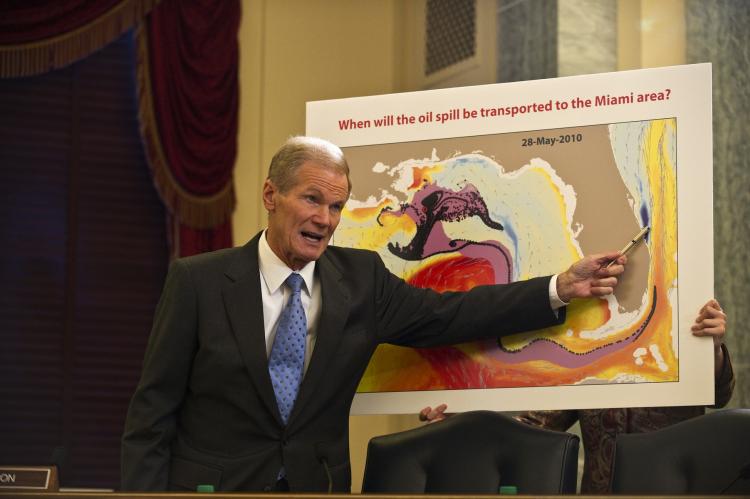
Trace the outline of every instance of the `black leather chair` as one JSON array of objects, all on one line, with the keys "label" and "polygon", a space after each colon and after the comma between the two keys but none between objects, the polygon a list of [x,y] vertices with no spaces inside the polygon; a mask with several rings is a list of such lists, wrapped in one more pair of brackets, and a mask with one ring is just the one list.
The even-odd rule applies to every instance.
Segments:
[{"label": "black leather chair", "polygon": [[635,494],[750,494],[750,409],[733,409],[719,411],[685,421],[663,429],[646,433],[618,435],[616,445],[612,488],[614,493]]},{"label": "black leather chair", "polygon": [[497,494],[501,485],[516,486],[519,494],[542,494],[575,493],[579,439],[575,435],[532,427],[500,413],[485,411],[474,411],[451,416],[446,420],[403,432],[373,438],[369,442],[362,489],[362,493],[424,493]]}]

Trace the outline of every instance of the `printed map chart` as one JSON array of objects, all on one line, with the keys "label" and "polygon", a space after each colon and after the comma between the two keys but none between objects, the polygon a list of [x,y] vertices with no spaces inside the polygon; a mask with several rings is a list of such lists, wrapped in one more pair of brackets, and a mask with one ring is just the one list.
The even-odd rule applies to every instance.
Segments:
[{"label": "printed map chart", "polygon": [[[666,90],[580,94],[565,100],[551,99],[523,112],[511,105],[492,108],[467,105],[459,89],[410,94],[428,97],[436,111],[338,119],[336,137],[321,135],[342,145],[352,170],[353,191],[335,236],[334,244],[376,250],[389,269],[412,285],[444,291],[463,291],[477,285],[506,283],[560,272],[585,254],[620,248],[643,227],[651,228],[646,239],[630,256],[628,271],[614,295],[603,299],[574,301],[568,308],[565,324],[548,329],[447,347],[415,349],[382,344],[376,351],[361,382],[355,404],[357,412],[413,412],[424,405],[448,401],[451,410],[486,408],[502,410],[700,403],[711,393],[694,380],[712,373],[703,366],[712,358],[687,330],[701,303],[681,295],[713,295],[703,284],[694,291],[683,289],[679,223],[694,210],[679,209],[679,194],[698,187],[677,181],[695,169],[706,172],[706,165],[695,167],[680,153],[684,144],[679,138],[685,121],[690,128],[691,116],[680,116],[676,96],[686,92],[670,84]],[[484,118],[497,132],[427,138],[438,128]],[[563,116],[577,101],[598,123],[588,124],[576,118],[569,127],[541,128],[553,118]],[[399,129],[421,130],[427,137],[415,140],[372,142],[370,130]],[[673,104],[662,116],[614,122],[623,107],[634,109],[643,95],[649,96],[641,107],[653,116],[659,104]],[[533,115],[541,127],[519,131],[503,130],[498,121]],[[565,87],[574,79],[607,79],[612,84],[628,72],[526,83]],[[504,95],[513,84],[473,87],[494,98]],[[386,109],[383,99],[401,99],[404,95],[370,97],[378,110]],[[347,144],[340,139],[354,136],[362,143]],[[448,101],[456,102],[453,108],[438,110]]]}]

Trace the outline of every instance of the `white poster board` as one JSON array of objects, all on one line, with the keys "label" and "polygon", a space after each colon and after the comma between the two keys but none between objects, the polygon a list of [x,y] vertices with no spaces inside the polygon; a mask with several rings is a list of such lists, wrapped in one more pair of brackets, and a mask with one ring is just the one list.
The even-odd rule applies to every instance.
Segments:
[{"label": "white poster board", "polygon": [[565,325],[541,331],[443,349],[415,350],[385,345],[378,349],[360,385],[351,413],[413,413],[425,406],[447,401],[452,412],[477,409],[510,410],[692,405],[713,404],[712,340],[694,337],[689,330],[701,305],[713,296],[712,148],[711,65],[701,64],[653,69],[314,102],[307,103],[307,134],[324,138],[342,147],[350,164],[353,190],[333,244],[377,250],[390,270],[413,284],[444,290],[462,290],[477,284],[500,283],[560,272],[582,255],[619,249],[644,226],[650,226],[649,236],[631,255],[627,271],[614,297],[571,304]]}]

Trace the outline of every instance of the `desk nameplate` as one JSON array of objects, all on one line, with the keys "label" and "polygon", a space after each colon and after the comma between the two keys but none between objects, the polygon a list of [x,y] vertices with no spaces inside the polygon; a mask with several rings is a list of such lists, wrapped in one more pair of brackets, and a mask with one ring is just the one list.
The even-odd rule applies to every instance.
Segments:
[{"label": "desk nameplate", "polygon": [[42,491],[58,491],[57,470],[55,466],[0,466],[0,492],[13,490]]}]

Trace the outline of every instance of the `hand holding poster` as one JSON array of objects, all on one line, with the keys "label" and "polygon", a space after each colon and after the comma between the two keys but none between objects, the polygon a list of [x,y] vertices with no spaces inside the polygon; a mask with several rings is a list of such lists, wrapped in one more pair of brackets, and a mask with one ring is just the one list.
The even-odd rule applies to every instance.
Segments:
[{"label": "hand holding poster", "polygon": [[667,68],[308,103],[307,133],[329,139],[343,148],[352,170],[352,195],[335,236],[335,244],[376,250],[392,272],[414,285],[444,291],[463,291],[477,285],[506,283],[561,272],[583,255],[618,249],[648,226],[646,239],[632,250],[627,271],[614,295],[602,299],[575,301],[568,306],[566,322],[560,326],[498,339],[433,349],[416,349],[382,345],[374,355],[355,398],[354,412],[415,412],[424,406],[447,401],[452,410],[486,409],[509,410],[707,404],[714,398],[710,343],[691,336],[689,327],[702,302],[712,296],[711,107],[710,64]]}]

